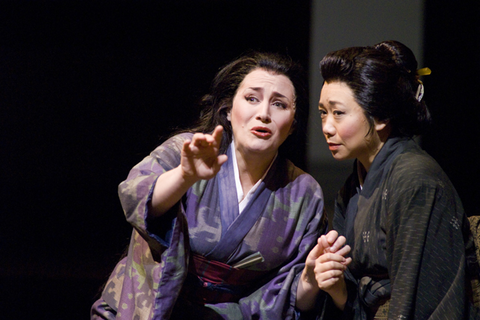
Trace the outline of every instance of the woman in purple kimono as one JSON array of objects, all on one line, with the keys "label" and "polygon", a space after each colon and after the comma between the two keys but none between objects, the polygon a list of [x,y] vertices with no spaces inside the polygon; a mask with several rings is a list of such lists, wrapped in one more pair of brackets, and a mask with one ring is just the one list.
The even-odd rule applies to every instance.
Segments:
[{"label": "woman in purple kimono", "polygon": [[92,307],[92,319],[294,319],[297,315],[295,307],[299,277],[304,261],[318,238],[326,229],[322,191],[317,182],[281,155],[279,148],[293,131],[301,114],[307,106],[301,68],[289,59],[274,54],[252,53],[237,59],[220,70],[212,83],[211,92],[202,99],[205,110],[197,127],[174,135],[133,168],[125,181],[119,185],[119,195],[127,220],[134,228],[127,256],[119,262],[109,279],[100,298]]}]

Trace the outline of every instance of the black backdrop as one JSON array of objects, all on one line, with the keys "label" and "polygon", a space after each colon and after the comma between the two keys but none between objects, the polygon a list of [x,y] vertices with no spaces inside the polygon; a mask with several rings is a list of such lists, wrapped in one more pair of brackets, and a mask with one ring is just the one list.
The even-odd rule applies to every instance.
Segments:
[{"label": "black backdrop", "polygon": [[480,5],[462,1],[453,3],[445,0],[426,0],[424,56],[425,66],[432,68],[432,75],[424,77],[425,89],[425,97],[434,121],[430,132],[425,136],[423,146],[439,163],[448,175],[459,193],[468,215],[480,215],[480,209],[478,205],[480,198],[480,190],[478,186],[480,178],[480,167],[477,163],[480,157],[480,28],[479,22],[480,17]]},{"label": "black backdrop", "polygon": [[[275,51],[289,54],[304,65],[308,66],[309,2],[277,1],[181,1],[166,1],[65,2],[59,1],[3,2],[0,11],[1,172],[2,186],[0,249],[0,319],[7,311],[8,318],[85,319],[96,294],[128,243],[131,229],[124,219],[117,195],[117,184],[126,177],[131,167],[145,157],[173,128],[187,126],[199,115],[194,103],[207,91],[211,80],[220,67],[249,49]],[[301,164],[304,160],[304,142],[294,155]]]},{"label": "black backdrop", "polygon": [[[309,1],[232,1],[118,1],[114,2],[4,1],[0,7],[0,165],[2,199],[0,208],[0,319],[85,319],[97,292],[128,243],[131,228],[124,220],[116,189],[131,168],[158,144],[159,140],[174,128],[190,124],[199,114],[193,103],[207,90],[211,79],[220,66],[250,48],[288,53],[307,67],[309,44]],[[427,2],[425,37],[425,64],[433,70],[433,75],[425,79],[428,101],[436,121],[435,130],[424,138],[424,147],[436,157],[455,183],[469,212],[480,214],[473,201],[480,196],[475,186],[479,177],[478,166],[471,165],[479,147],[478,104],[479,66],[477,45],[479,41],[478,10],[431,0]],[[304,167],[305,146],[301,145],[293,157],[295,162]]]}]

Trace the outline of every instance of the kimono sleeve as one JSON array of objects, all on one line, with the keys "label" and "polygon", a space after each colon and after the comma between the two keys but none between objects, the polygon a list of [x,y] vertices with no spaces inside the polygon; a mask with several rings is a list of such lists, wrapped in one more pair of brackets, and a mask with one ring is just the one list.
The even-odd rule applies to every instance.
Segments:
[{"label": "kimono sleeve", "polygon": [[122,182],[119,187],[120,197],[127,219],[134,227],[127,256],[119,262],[109,279],[102,293],[102,298],[97,301],[92,308],[92,319],[168,319],[179,294],[188,270],[189,246],[187,224],[181,204],[175,206],[163,216],[155,221],[155,225],[164,225],[163,229],[158,227],[153,233],[151,227],[147,226],[148,204],[151,198],[152,191],[158,176],[178,165],[180,152],[185,136],[176,136],[164,143],[141,162],[132,169],[126,181]]},{"label": "kimono sleeve", "polygon": [[464,319],[467,308],[465,289],[465,246],[461,227],[466,219],[459,198],[447,178],[441,179],[443,172],[439,171],[427,176],[424,170],[417,170],[411,167],[406,171],[399,170],[391,176],[383,195],[384,206],[386,217],[386,249],[387,261],[392,288],[388,319],[438,319],[448,315],[453,319]]},{"label": "kimono sleeve", "polygon": [[[148,205],[151,200],[154,187],[159,176],[168,171],[178,166],[180,162],[181,149],[184,141],[192,136],[192,134],[184,133],[170,138],[134,167],[131,170],[126,180],[121,183],[118,188],[119,196],[127,221],[144,237],[151,243],[152,239],[164,246],[168,246],[171,237],[172,221],[175,214],[165,214],[165,217],[158,218],[155,224],[155,232],[152,230],[153,226],[149,226],[148,215]],[[170,211],[175,212],[178,208],[175,207]]]}]

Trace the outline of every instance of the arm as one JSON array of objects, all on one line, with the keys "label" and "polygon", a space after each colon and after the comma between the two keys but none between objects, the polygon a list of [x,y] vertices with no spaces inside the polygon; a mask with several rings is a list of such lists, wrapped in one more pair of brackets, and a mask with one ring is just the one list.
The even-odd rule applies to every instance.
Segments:
[{"label": "arm", "polygon": [[223,129],[221,126],[217,126],[211,136],[208,134],[197,133],[189,140],[184,141],[181,153],[181,162],[179,166],[163,174],[158,178],[154,188],[149,212],[154,218],[162,215],[175,205],[193,184],[199,180],[204,179],[210,179],[217,174],[221,166],[227,159],[227,155],[218,155],[219,148],[222,137]]},{"label": "arm", "polygon": [[[214,132],[215,142],[210,143],[201,141],[207,135],[197,134],[197,137],[204,137],[201,139],[194,139],[194,135],[186,133],[177,135],[167,140],[139,163],[131,169],[126,180],[120,183],[118,188],[119,196],[127,221],[143,234],[147,234],[156,238],[155,235],[146,230],[151,223],[146,222],[149,218],[162,216],[169,209],[171,210],[183,195],[186,185],[173,178],[170,180],[167,176],[178,174],[178,168],[182,166],[182,158],[185,152],[185,159],[194,158],[192,162],[197,163],[198,159],[189,154],[198,151],[193,141],[198,144],[205,143],[210,145],[217,144],[220,139],[222,128],[218,127]],[[163,194],[168,203],[164,203],[160,209],[158,205],[163,203],[156,198],[154,207],[152,204],[152,199],[156,191],[156,197]],[[215,156],[219,167],[226,159],[226,155]],[[165,230],[171,227],[169,223],[170,219],[168,216],[166,221],[160,222]],[[151,213],[155,208],[159,210],[155,213]],[[167,192],[162,194],[162,187]],[[188,181],[188,185],[193,182]],[[168,186],[172,188],[164,188]],[[179,183],[172,186],[172,184]],[[154,190],[158,187],[157,191]]]},{"label": "arm", "polygon": [[402,317],[427,319],[441,317],[446,314],[453,319],[464,318],[466,301],[465,292],[465,252],[462,232],[460,227],[464,218],[463,210],[455,192],[447,180],[437,183],[436,179],[428,179],[420,180],[414,185],[397,176],[395,180],[401,188],[401,193],[392,195],[387,201],[387,239],[387,261],[393,290],[390,305],[389,318],[398,318]]},{"label": "arm", "polygon": [[297,308],[302,311],[307,311],[314,307],[316,297],[320,290],[327,292],[331,297],[337,307],[342,311],[347,300],[347,292],[346,285],[343,274],[347,266],[351,261],[351,258],[344,258],[350,251],[350,247],[345,245],[345,238],[342,236],[338,237],[338,233],[332,229],[327,235],[323,235],[318,239],[317,244],[309,254],[306,260],[306,263],[300,279],[297,291]]}]

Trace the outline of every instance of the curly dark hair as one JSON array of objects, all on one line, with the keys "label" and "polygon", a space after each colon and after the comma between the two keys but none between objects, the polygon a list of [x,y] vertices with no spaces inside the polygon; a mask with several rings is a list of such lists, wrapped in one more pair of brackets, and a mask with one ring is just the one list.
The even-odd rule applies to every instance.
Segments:
[{"label": "curly dark hair", "polygon": [[296,109],[293,127],[305,127],[306,119],[306,114],[308,114],[308,100],[304,70],[300,64],[293,61],[290,57],[278,54],[252,51],[247,53],[220,69],[213,80],[210,89],[210,93],[203,96],[200,103],[203,110],[199,120],[196,125],[187,130],[193,132],[200,132],[207,133],[212,132],[217,125],[223,125],[224,131],[220,152],[225,152],[232,140],[232,127],[226,116],[232,107],[233,100],[238,88],[243,80],[248,74],[257,69],[262,69],[280,75],[284,75],[289,78],[293,85],[295,90],[295,103]]}]

